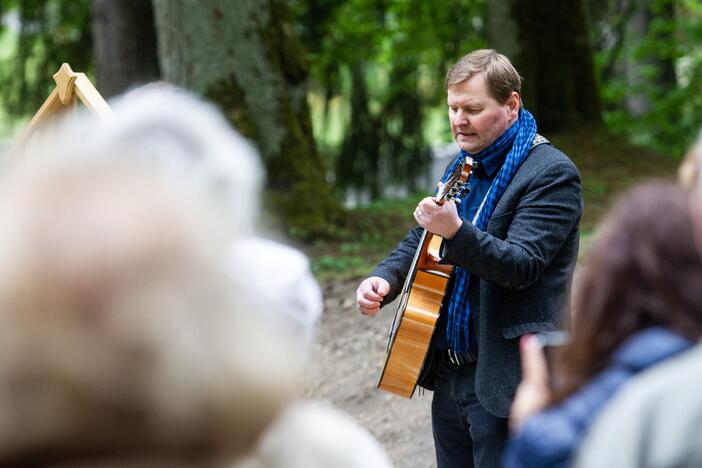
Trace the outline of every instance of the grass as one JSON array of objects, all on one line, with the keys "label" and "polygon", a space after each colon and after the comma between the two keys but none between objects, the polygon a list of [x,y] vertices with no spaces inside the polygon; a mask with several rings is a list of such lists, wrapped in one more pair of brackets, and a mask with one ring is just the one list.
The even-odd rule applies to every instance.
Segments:
[{"label": "grass", "polygon": [[346,225],[334,240],[319,241],[304,248],[310,257],[314,274],[320,281],[348,279],[367,275],[378,262],[388,254],[415,224],[412,215],[416,202],[426,195],[419,194],[400,199],[383,199],[375,201],[366,206],[350,210]]},{"label": "grass", "polygon": [[554,145],[569,155],[580,171],[583,187],[583,194],[585,205],[580,231],[586,234],[592,232],[596,227],[598,222],[621,193],[636,183],[650,178],[666,178],[671,179],[675,177],[679,160],[669,155],[663,155],[648,149],[632,145],[620,137],[614,136],[600,129],[596,129],[551,136],[549,136]]},{"label": "grass", "polygon": [[[631,145],[621,138],[611,135],[600,128],[556,135],[547,135],[556,146],[570,156],[580,170],[582,180],[585,205],[581,226],[581,260],[587,252],[587,247],[598,222],[619,194],[637,182],[655,177],[674,178],[679,161],[671,156],[662,155],[647,149]],[[349,221],[335,239],[317,242],[304,248],[311,259],[313,271],[320,281],[334,281],[362,277],[368,274],[377,263],[387,255],[414,225],[412,213],[416,203],[427,194],[418,194],[401,199],[384,199],[375,201],[366,206],[349,211]]]}]

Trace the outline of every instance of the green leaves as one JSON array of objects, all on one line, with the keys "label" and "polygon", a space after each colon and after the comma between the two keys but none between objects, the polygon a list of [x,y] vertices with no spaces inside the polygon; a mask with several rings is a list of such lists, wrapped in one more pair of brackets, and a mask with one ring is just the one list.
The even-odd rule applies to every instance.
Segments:
[{"label": "green leaves", "polygon": [[[648,0],[629,4],[632,8],[625,17],[615,17],[609,22],[596,23],[595,36],[614,34],[618,46],[607,45],[607,41],[598,41],[597,61],[600,65],[602,98],[605,105],[604,120],[615,133],[625,135],[634,143],[654,148],[662,153],[679,157],[686,151],[702,125],[702,115],[699,111],[702,101],[699,91],[702,87],[702,4],[695,0]],[[618,2],[606,2],[605,8],[616,9]],[[622,27],[614,28],[619,22]]]},{"label": "green leaves", "polygon": [[17,117],[24,117],[33,115],[51,91],[55,84],[51,78],[63,62],[68,62],[75,71],[90,73],[92,69],[92,44],[90,6],[90,0],[74,0],[70,1],[54,0],[3,0],[0,10],[3,14],[3,27],[0,31],[0,42],[2,49],[0,56],[0,105],[3,110],[2,114],[5,118],[4,127],[8,128]]},{"label": "green leaves", "polygon": [[[418,0],[349,0],[342,2],[297,0],[293,5],[307,50],[311,51],[313,119],[316,124],[315,133],[327,160],[326,166],[334,169],[334,179],[341,192],[349,189],[369,192],[372,199],[382,194],[384,185],[393,184],[413,190],[426,187],[426,181],[419,179],[429,160],[429,143],[450,139],[448,126],[426,125],[428,115],[445,108],[444,76],[449,64],[468,51],[484,45],[483,21],[485,0],[422,1]],[[342,102],[336,113],[329,112],[334,102]]]}]

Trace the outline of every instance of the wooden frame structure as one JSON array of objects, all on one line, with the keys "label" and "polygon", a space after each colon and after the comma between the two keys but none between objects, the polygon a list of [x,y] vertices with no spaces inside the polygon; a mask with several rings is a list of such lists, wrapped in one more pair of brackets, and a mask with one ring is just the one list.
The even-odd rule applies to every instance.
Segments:
[{"label": "wooden frame structure", "polygon": [[69,109],[76,109],[78,99],[83,105],[100,118],[106,118],[112,115],[112,111],[106,102],[84,73],[77,73],[72,70],[69,64],[63,63],[59,69],[53,76],[56,86],[31,120],[24,129],[15,142],[10,153],[14,152],[25,145],[34,131],[56,113]]}]

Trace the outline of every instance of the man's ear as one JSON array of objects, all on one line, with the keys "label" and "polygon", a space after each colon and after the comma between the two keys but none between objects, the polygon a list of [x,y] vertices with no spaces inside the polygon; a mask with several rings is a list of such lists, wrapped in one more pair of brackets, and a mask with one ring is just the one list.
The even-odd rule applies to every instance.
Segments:
[{"label": "man's ear", "polygon": [[510,120],[514,120],[518,117],[519,111],[521,107],[521,98],[519,94],[514,90],[509,97],[506,103],[509,109]]}]

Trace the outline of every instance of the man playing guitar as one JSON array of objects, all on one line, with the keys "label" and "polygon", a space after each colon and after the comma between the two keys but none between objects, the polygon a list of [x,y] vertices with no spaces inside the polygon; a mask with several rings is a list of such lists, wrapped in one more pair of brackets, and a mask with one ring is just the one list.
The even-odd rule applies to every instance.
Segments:
[{"label": "man playing guitar", "polygon": [[498,467],[507,435],[507,419],[516,387],[520,380],[519,337],[523,334],[553,330],[562,323],[562,312],[569,301],[569,291],[578,249],[582,197],[579,173],[569,158],[536,133],[536,121],[521,104],[521,78],[507,57],[487,48],[466,54],[449,71],[446,78],[448,113],[453,135],[461,151],[447,169],[447,176],[467,155],[474,161],[468,189],[458,206],[452,199],[438,205],[432,196],[421,200],[413,213],[418,225],[357,288],[357,304],[362,314],[373,316],[400,293],[424,230],[442,237],[441,263],[455,266],[434,332],[430,353],[438,358],[438,364],[420,384],[433,391],[432,424],[438,467]]}]

